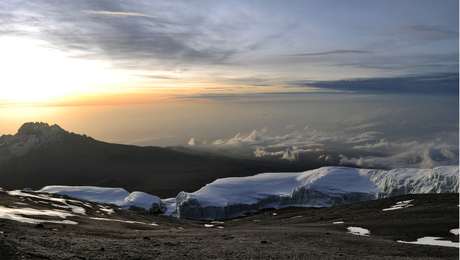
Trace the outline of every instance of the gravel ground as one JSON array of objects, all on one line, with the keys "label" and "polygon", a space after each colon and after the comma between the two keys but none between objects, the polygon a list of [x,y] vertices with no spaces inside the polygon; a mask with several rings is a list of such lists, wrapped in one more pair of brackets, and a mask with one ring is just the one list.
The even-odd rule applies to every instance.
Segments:
[{"label": "gravel ground", "polygon": [[[427,195],[408,195],[386,199],[324,208],[288,208],[276,210],[272,209],[239,218],[214,221],[202,221],[181,219],[165,216],[114,209],[114,213],[109,215],[103,213],[99,204],[85,202],[86,215],[78,215],[65,218],[79,223],[75,225],[50,223],[46,222],[41,225],[23,223],[11,220],[0,219],[0,259],[459,259],[459,249],[451,247],[431,246],[400,243],[396,240],[413,241],[423,236],[434,236],[458,242],[458,237],[448,232],[459,227],[459,194],[429,194]],[[26,207],[40,209],[56,209],[39,199],[10,196],[1,190],[0,195],[0,205],[8,207]],[[401,201],[413,199],[414,206],[397,210],[381,211]],[[370,229],[370,236],[361,236],[350,234],[346,229],[351,226]],[[57,198],[65,198],[70,205],[83,205],[66,196],[52,195]],[[55,217],[28,216],[36,219],[63,220]],[[124,221],[136,221],[131,224]],[[345,222],[339,224],[332,222]]]}]

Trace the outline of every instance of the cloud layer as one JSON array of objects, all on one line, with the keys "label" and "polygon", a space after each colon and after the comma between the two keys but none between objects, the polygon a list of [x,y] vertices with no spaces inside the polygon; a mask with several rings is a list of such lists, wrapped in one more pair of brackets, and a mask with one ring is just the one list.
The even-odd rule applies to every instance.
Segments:
[{"label": "cloud layer", "polygon": [[[306,102],[304,106],[296,107],[299,112],[298,117],[292,117],[290,121],[284,112],[273,118],[266,116],[266,122],[276,119],[285,121],[285,125],[275,125],[237,134],[232,137],[213,140],[207,145],[200,143],[202,149],[224,150],[236,154],[244,154],[253,158],[266,158],[286,160],[307,165],[311,163],[321,163],[325,165],[339,165],[372,168],[387,168],[404,167],[429,168],[444,165],[454,165],[459,163],[458,128],[458,101],[455,96],[451,97],[444,95],[435,96],[417,95],[413,99],[401,96],[390,95],[383,99],[378,96],[364,96],[350,97],[350,100],[333,100],[318,102]],[[302,124],[302,118],[309,118],[310,125]],[[244,116],[230,120],[244,120]],[[254,117],[253,121],[259,121]],[[198,144],[194,138],[194,144]],[[290,111],[294,111],[293,106]]]},{"label": "cloud layer", "polygon": [[[315,130],[307,132],[300,132],[296,131],[282,136],[271,136],[267,134],[267,129],[259,131],[255,130],[250,134],[244,135],[239,134],[228,140],[217,139],[213,144],[222,148],[241,145],[252,147],[254,151],[253,153],[255,157],[272,157],[285,160],[296,161],[300,159],[301,154],[320,154],[316,159],[327,162],[338,161],[340,165],[369,168],[419,167],[420,168],[432,168],[437,166],[458,164],[459,160],[458,145],[452,144],[439,140],[435,140],[404,142],[390,142],[384,139],[377,141],[377,137],[383,133],[376,132],[365,132],[358,134],[331,133],[319,132]],[[365,154],[367,155],[358,157],[352,156],[347,156],[347,154],[358,154]],[[337,156],[332,155],[339,152],[341,153]]]}]

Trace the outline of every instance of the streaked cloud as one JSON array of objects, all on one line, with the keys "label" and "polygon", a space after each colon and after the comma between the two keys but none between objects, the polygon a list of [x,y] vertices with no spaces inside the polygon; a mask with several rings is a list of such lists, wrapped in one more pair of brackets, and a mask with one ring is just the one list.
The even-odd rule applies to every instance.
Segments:
[{"label": "streaked cloud", "polygon": [[88,14],[105,15],[109,16],[122,17],[127,17],[131,16],[144,17],[155,18],[155,16],[148,15],[140,13],[130,12],[118,12],[102,11],[84,10],[79,11],[86,14]]},{"label": "streaked cloud", "polygon": [[310,53],[294,54],[284,55],[280,55],[278,56],[291,57],[299,57],[318,56],[330,55],[339,54],[361,54],[372,53],[371,51],[367,51],[351,50],[334,50],[330,51],[314,53]]},{"label": "streaked cloud", "polygon": [[383,122],[373,122],[375,123],[370,123],[364,124],[353,126],[348,127],[344,130],[360,130],[368,128],[374,128],[378,126],[379,125],[383,124]]},{"label": "streaked cloud", "polygon": [[417,38],[427,40],[438,40],[449,39],[458,37],[458,31],[450,30],[437,26],[415,25],[410,26],[402,26],[382,28],[356,27],[350,27],[351,29],[368,33],[381,36],[387,36],[409,38]]},{"label": "streaked cloud", "polygon": [[343,80],[331,81],[294,81],[288,82],[289,85],[320,88],[335,90],[363,92],[388,93],[407,93],[430,94],[457,94],[458,96],[459,90],[458,86],[459,80],[459,73],[429,73],[431,74],[412,76],[382,78],[355,78]]}]

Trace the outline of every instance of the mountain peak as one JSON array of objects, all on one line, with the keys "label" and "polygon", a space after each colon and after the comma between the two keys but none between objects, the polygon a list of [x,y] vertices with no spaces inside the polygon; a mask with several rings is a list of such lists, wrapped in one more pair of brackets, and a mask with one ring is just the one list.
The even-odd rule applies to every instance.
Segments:
[{"label": "mountain peak", "polygon": [[41,122],[29,122],[23,124],[15,135],[4,135],[0,137],[0,152],[7,154],[14,155],[23,155],[29,152],[29,150],[41,147],[44,147],[51,143],[57,143],[63,141],[65,137],[69,133],[56,124],[51,126],[49,124]]},{"label": "mountain peak", "polygon": [[18,129],[18,134],[31,135],[41,135],[49,133],[54,133],[62,131],[66,132],[59,125],[55,124],[51,126],[47,123],[39,122],[27,122],[29,123],[25,123]]}]

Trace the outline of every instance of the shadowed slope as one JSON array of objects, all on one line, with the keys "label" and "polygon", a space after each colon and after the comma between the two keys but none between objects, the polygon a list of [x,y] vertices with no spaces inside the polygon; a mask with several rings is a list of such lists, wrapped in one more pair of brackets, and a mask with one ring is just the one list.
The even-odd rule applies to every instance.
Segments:
[{"label": "shadowed slope", "polygon": [[47,185],[89,185],[109,187],[121,187],[129,191],[140,190],[163,198],[174,197],[181,191],[192,192],[213,181],[218,178],[247,176],[270,171],[300,171],[305,169],[298,166],[282,163],[237,159],[208,155],[194,155],[158,147],[141,147],[129,145],[112,144],[98,141],[86,136],[67,132],[56,125],[52,126],[42,123],[26,123],[16,135],[5,135],[0,138],[0,186],[13,189],[29,187],[33,189],[38,189]]}]

